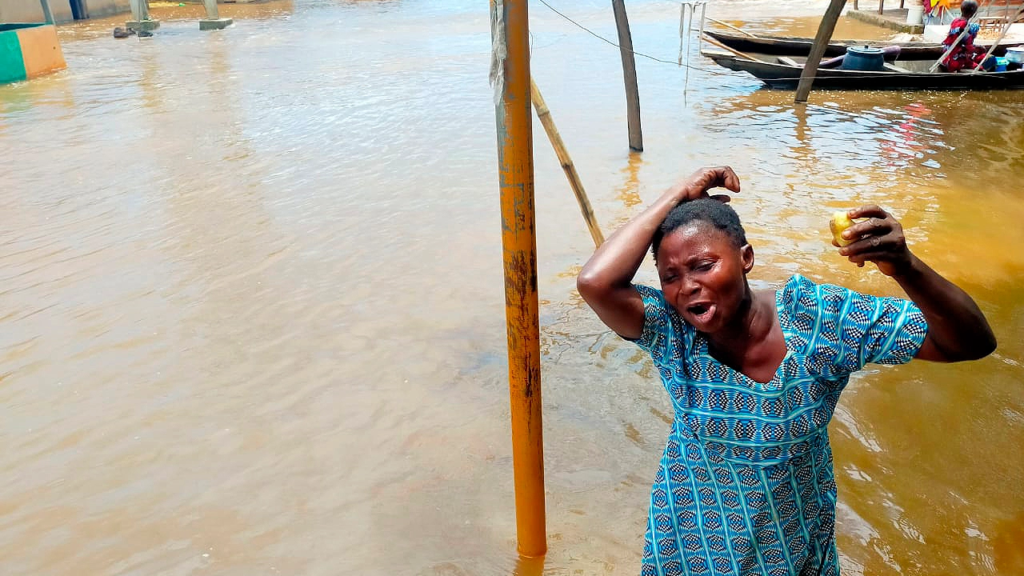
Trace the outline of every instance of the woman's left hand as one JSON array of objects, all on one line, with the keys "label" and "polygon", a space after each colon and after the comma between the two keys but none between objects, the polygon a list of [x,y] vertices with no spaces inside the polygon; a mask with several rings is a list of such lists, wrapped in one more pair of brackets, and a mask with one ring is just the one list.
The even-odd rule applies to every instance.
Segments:
[{"label": "woman's left hand", "polygon": [[839,249],[839,253],[862,268],[866,262],[874,262],[882,273],[891,277],[896,276],[911,267],[913,257],[907,246],[902,226],[890,213],[875,205],[869,205],[847,211],[850,219],[868,218],[851,226],[842,233],[843,237],[853,243]]}]

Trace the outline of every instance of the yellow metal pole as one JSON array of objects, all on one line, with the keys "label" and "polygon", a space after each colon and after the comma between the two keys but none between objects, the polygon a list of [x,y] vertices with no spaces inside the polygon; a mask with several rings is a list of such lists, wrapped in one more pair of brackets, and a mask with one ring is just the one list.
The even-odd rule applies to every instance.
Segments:
[{"label": "yellow metal pole", "polygon": [[529,62],[528,0],[491,0],[495,90],[502,92],[496,99],[496,113],[505,290],[514,477],[518,543],[519,554],[535,558],[546,553],[545,507],[537,277],[530,63]]}]

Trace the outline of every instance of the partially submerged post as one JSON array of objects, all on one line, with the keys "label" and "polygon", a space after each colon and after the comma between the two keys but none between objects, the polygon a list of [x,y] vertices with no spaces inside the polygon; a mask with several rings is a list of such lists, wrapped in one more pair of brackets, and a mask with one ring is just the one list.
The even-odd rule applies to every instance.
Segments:
[{"label": "partially submerged post", "polygon": [[624,0],[612,0],[612,4],[615,18],[623,70],[627,107],[627,116],[629,140],[629,147],[635,151],[642,151],[643,149],[639,99],[634,56],[628,20],[625,7]]},{"label": "partially submerged post", "polygon": [[846,0],[830,0],[830,4],[821,22],[811,50],[801,75],[796,94],[795,103],[806,103],[821,59],[830,41],[840,15],[846,3]]},{"label": "partially submerged post", "polygon": [[48,0],[40,0],[41,7],[43,14],[45,24],[51,24],[51,25],[55,23],[50,6]]},{"label": "partially submerged post", "polygon": [[543,458],[542,415],[537,277],[532,125],[528,17],[528,0],[491,0],[492,53],[491,78],[495,91],[495,100],[506,310],[507,337],[518,550],[524,556],[536,557],[546,554],[545,504]]},{"label": "partially submerged post", "polygon": [[124,23],[127,29],[135,31],[152,31],[160,27],[160,21],[150,19],[149,13],[148,0],[130,0],[130,6],[133,19]]},{"label": "partially submerged post", "polygon": [[200,30],[218,30],[223,29],[232,24],[233,20],[230,18],[220,18],[216,0],[204,0],[207,18],[199,21],[199,26]]}]

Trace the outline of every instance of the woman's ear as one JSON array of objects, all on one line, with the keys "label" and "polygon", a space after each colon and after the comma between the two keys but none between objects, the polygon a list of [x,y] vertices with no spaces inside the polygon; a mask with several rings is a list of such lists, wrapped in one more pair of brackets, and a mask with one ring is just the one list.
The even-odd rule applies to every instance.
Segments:
[{"label": "woman's ear", "polygon": [[755,261],[753,248],[750,244],[746,244],[741,247],[741,258],[743,262],[743,267],[744,273],[749,273],[752,269]]}]

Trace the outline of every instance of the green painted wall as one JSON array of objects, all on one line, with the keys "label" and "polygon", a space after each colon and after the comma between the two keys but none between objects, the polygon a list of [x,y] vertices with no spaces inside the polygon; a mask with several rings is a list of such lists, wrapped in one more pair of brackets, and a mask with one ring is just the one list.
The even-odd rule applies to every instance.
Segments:
[{"label": "green painted wall", "polygon": [[15,29],[6,31],[0,31],[0,84],[24,80],[26,79],[26,72],[23,60],[20,43]]}]

